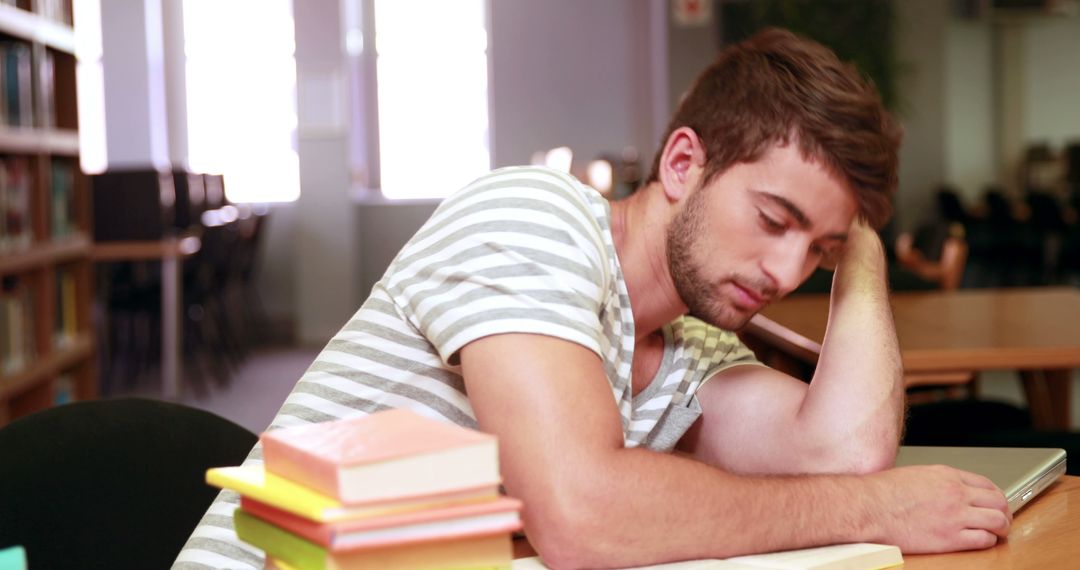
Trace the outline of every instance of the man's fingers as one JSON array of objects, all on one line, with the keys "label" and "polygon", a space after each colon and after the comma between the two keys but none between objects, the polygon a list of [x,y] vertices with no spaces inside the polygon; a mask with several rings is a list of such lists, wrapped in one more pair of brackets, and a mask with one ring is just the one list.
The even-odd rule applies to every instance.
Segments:
[{"label": "man's fingers", "polygon": [[957,542],[957,546],[956,550],[974,550],[990,548],[996,544],[998,539],[997,535],[986,530],[976,529],[966,529],[961,531]]},{"label": "man's fingers", "polygon": [[991,481],[986,477],[973,473],[965,471],[960,471],[961,475],[961,481],[970,486],[979,488],[995,490],[1000,493],[1000,489]]},{"label": "man's fingers", "polygon": [[1008,514],[999,510],[980,508],[978,509],[973,509],[966,525],[969,530],[985,530],[1003,538],[1007,537],[1011,526],[1011,521]]},{"label": "man's fingers", "polygon": [[1007,513],[1009,509],[1008,502],[1002,491],[995,487],[992,489],[984,489],[980,488],[972,490],[971,505],[977,507],[992,509]]}]

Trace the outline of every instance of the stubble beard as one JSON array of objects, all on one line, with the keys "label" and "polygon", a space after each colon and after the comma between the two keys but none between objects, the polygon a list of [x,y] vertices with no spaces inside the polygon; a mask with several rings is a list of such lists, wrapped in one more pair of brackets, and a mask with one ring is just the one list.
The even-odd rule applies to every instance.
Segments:
[{"label": "stubble beard", "polygon": [[727,330],[738,330],[744,326],[754,314],[738,310],[730,300],[721,297],[720,284],[737,281],[736,276],[731,274],[713,284],[703,275],[700,267],[694,260],[694,253],[698,245],[698,238],[704,231],[704,197],[709,192],[699,189],[690,196],[686,204],[669,226],[666,233],[666,249],[669,271],[678,294],[688,309],[688,314],[714,326]]}]

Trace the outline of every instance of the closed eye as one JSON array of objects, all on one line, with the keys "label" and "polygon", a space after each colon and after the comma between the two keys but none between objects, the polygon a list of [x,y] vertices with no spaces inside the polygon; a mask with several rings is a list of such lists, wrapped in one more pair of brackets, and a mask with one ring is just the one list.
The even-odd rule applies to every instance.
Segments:
[{"label": "closed eye", "polygon": [[759,209],[759,219],[765,229],[771,233],[782,233],[786,228],[785,224],[769,216],[763,211]]},{"label": "closed eye", "polygon": [[831,247],[824,247],[814,243],[810,248],[812,254],[818,256],[820,266],[831,269],[835,267],[843,250],[843,246]]}]

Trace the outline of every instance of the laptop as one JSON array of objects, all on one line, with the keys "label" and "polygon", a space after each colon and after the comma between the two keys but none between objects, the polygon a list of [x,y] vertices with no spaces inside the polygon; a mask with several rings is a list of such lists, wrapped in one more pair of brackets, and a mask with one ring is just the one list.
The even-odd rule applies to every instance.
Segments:
[{"label": "laptop", "polygon": [[985,476],[1003,490],[1010,506],[1010,512],[1014,513],[1033,499],[1066,472],[1066,450],[1055,448],[958,447],[918,446],[901,446],[897,457],[896,466],[942,464]]}]

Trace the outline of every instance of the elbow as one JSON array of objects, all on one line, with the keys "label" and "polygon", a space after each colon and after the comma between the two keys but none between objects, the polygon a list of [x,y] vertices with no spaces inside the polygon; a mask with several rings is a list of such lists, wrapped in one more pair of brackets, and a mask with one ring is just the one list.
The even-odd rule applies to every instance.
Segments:
[{"label": "elbow", "polygon": [[560,497],[550,496],[544,503],[535,503],[543,506],[535,511],[526,513],[525,520],[528,540],[546,566],[554,570],[602,567],[610,563],[608,548],[617,537],[606,536],[605,531],[608,527],[598,514],[606,511],[594,501],[574,499],[573,493],[559,493]]},{"label": "elbow", "polygon": [[866,475],[879,472],[894,467],[898,448],[898,438],[896,434],[891,433],[880,433],[875,436],[863,438],[848,452],[850,468],[850,473],[858,475]]},{"label": "elbow", "polygon": [[820,437],[807,459],[810,467],[807,472],[860,475],[866,475],[889,469],[894,466],[898,447],[898,436],[886,429],[876,429],[857,434],[840,432]]},{"label": "elbow", "polygon": [[852,473],[858,475],[868,475],[892,468],[895,464],[897,449],[895,445],[890,446],[878,446],[875,448],[866,449],[857,456],[853,466]]}]

